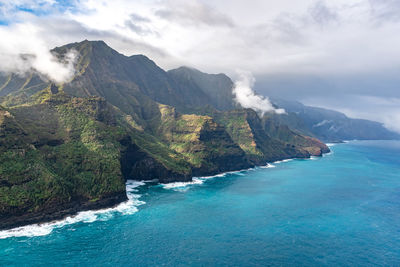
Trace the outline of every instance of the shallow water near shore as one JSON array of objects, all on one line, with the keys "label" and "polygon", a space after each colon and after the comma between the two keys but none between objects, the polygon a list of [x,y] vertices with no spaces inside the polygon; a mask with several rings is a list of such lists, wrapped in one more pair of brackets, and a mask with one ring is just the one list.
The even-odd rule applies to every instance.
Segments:
[{"label": "shallow water near shore", "polygon": [[212,177],[198,177],[191,183],[162,184],[129,182],[130,201],[119,209],[107,210],[97,213],[89,212],[73,218],[68,222],[45,226],[31,226],[18,232],[0,231],[0,265],[67,265],[142,266],[157,265],[188,266],[243,265],[247,266],[268,265],[290,266],[297,265],[359,265],[400,265],[400,141],[355,141],[331,146],[332,152],[321,158],[285,161],[244,171],[223,174]]}]

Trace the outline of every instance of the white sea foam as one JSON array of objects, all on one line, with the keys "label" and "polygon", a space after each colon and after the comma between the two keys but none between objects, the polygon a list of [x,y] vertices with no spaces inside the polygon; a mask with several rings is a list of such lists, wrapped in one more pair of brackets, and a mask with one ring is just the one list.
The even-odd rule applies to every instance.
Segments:
[{"label": "white sea foam", "polygon": [[[211,176],[195,177],[191,181],[185,182],[176,182],[163,184],[159,184],[165,189],[171,189],[177,191],[186,192],[190,187],[190,186],[203,184],[205,180],[210,179],[221,177],[224,177],[228,175],[235,175],[244,176],[246,171],[247,172],[256,170],[260,168],[275,168],[276,166],[272,164],[268,163],[264,166],[261,166],[252,168],[235,171],[226,172],[219,174]],[[273,162],[276,164],[292,161],[294,159],[285,159],[283,160]]]},{"label": "white sea foam", "polygon": [[[252,168],[235,171],[226,172],[219,174],[211,176],[193,177],[192,181],[184,182],[176,182],[163,184],[159,184],[165,189],[171,189],[175,191],[186,192],[190,187],[191,186],[204,184],[205,180],[217,178],[222,177],[224,177],[228,175],[235,175],[244,176],[246,172],[252,171],[256,170],[260,168],[275,168],[276,166],[272,164],[268,163],[264,166],[260,166]],[[280,163],[287,162],[292,160],[294,159],[286,159],[284,160],[273,162],[278,164]]]},{"label": "white sea foam", "polygon": [[115,213],[118,213],[126,215],[132,214],[138,211],[138,206],[145,204],[145,202],[138,200],[142,195],[136,194],[138,191],[137,187],[144,185],[144,182],[128,180],[126,184],[127,194],[128,200],[112,208],[98,210],[84,211],[80,212],[73,216],[69,216],[62,220],[46,223],[29,225],[7,230],[0,231],[0,239],[3,239],[11,237],[21,237],[23,236],[27,237],[42,236],[50,234],[55,229],[79,222],[87,223],[91,223],[95,221],[104,221],[113,217]]},{"label": "white sea foam", "polygon": [[335,143],[326,143],[326,146],[331,147],[336,146],[334,145],[338,145]]},{"label": "white sea foam", "polygon": [[160,185],[165,189],[171,189],[176,191],[185,192],[193,185],[199,185],[204,184],[205,180],[224,177],[228,175],[237,175],[241,176],[245,175],[244,172],[255,170],[255,168],[248,168],[250,169],[246,169],[235,171],[226,172],[211,176],[194,177],[193,176],[192,181],[184,182],[177,182],[162,184]]},{"label": "white sea foam", "polygon": [[260,168],[275,168],[276,166],[272,164],[268,163],[266,164],[268,165],[263,166],[258,167]]},{"label": "white sea foam", "polygon": [[283,160],[272,162],[276,164],[288,162],[294,160],[292,159],[285,159]]},{"label": "white sea foam", "polygon": [[190,185],[197,185],[202,184],[204,183],[204,179],[197,178],[193,178],[192,181],[184,182],[177,182],[162,184],[163,188],[168,189],[181,189],[186,187]]}]

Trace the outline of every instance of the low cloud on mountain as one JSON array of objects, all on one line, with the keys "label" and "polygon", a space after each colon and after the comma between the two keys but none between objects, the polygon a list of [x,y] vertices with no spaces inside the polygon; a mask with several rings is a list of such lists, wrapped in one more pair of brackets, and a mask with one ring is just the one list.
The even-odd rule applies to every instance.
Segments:
[{"label": "low cloud on mountain", "polygon": [[49,79],[57,83],[62,83],[68,81],[74,75],[74,69],[73,65],[76,57],[76,51],[70,50],[63,59],[59,59],[51,53],[49,45],[40,38],[38,33],[40,30],[36,26],[27,24],[18,24],[5,28],[0,28],[0,39],[7,40],[0,43],[0,71],[7,73],[9,72],[16,73],[23,76],[32,72],[37,72]]},{"label": "low cloud on mountain", "polygon": [[[247,1],[174,0],[102,1],[84,0],[76,1],[24,0],[12,1],[2,0],[0,7],[0,30],[4,34],[12,36],[16,25],[22,29],[18,32],[20,45],[14,42],[13,46],[21,47],[33,41],[46,48],[86,39],[101,39],[126,55],[145,54],[167,69],[183,65],[192,66],[208,72],[224,72],[234,77],[236,69],[245,69],[253,73],[257,80],[255,87],[261,94],[288,97],[299,100],[318,98],[318,105],[340,106],[340,100],[355,95],[383,98],[392,97],[400,98],[397,82],[399,75],[400,55],[397,50],[400,45],[400,21],[398,0],[343,0],[331,1],[315,0],[297,1],[283,0],[279,2],[261,0]],[[50,55],[44,53],[44,66],[36,62],[36,68],[41,67],[46,75],[58,81],[67,75],[64,66],[55,64]],[[374,115],[365,115],[389,125],[391,120],[383,109],[389,108],[396,112],[390,105],[380,109],[380,105],[373,105]],[[360,105],[350,105],[341,109],[352,115],[365,108],[360,101]],[[2,65],[8,65],[8,56],[15,55],[3,48]],[[45,69],[51,65],[51,70],[60,67],[62,71],[56,71],[62,77],[56,77]],[[32,40],[30,28],[39,29]],[[368,83],[359,77],[367,77]],[[334,104],[332,99],[339,99]]]},{"label": "low cloud on mountain", "polygon": [[257,94],[253,89],[254,83],[255,83],[255,79],[251,73],[243,71],[238,72],[238,77],[233,88],[233,92],[235,99],[242,107],[246,108],[250,108],[260,112],[262,114],[269,112],[274,112],[278,114],[286,113],[284,109],[276,108],[271,103],[268,98]]}]

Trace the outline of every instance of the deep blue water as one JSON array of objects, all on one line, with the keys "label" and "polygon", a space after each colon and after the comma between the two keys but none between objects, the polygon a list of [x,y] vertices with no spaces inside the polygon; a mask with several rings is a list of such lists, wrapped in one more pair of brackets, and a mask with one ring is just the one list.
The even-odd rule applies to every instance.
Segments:
[{"label": "deep blue water", "polygon": [[17,234],[43,234],[39,236],[3,238],[12,234],[0,231],[0,265],[102,265],[147,266],[151,265],[186,266],[218,266],[225,265],[238,266],[275,265],[284,266],[303,265],[312,266],[316,265],[365,266],[379,265],[400,266],[400,142],[388,141],[356,141],[331,147],[333,153],[313,160],[296,160],[274,164],[276,168],[261,168],[204,180],[198,180],[192,185],[177,187],[146,184],[131,190],[134,198],[130,204],[139,204],[137,197],[146,203],[136,207],[120,207],[121,212],[109,211],[95,215],[88,213],[81,214],[80,222],[69,224],[63,223],[53,226],[25,228]]}]

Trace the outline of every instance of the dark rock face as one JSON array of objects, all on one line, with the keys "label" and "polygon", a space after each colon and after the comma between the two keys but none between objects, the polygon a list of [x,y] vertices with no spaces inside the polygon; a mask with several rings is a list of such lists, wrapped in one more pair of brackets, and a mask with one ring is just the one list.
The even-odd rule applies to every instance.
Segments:
[{"label": "dark rock face", "polygon": [[[214,125],[208,125],[200,131],[199,140],[213,150],[210,151],[206,149],[204,150],[208,152],[207,157],[207,161],[214,164],[213,165],[205,164],[197,168],[193,168],[193,175],[198,176],[214,175],[219,173],[238,170],[254,167],[254,165],[249,162],[243,150],[234,142],[226,131],[225,128],[215,123]],[[214,151],[215,148],[220,151]]]},{"label": "dark rock face", "polygon": [[177,181],[191,181],[191,174],[186,174],[178,173],[168,169],[159,162],[152,158],[146,153],[139,148],[136,144],[132,143],[131,138],[127,137],[120,142],[127,148],[121,152],[121,170],[123,175],[126,180],[130,179],[141,180],[153,180],[155,179],[162,183],[165,183]]},{"label": "dark rock face", "polygon": [[158,162],[152,158],[148,157],[136,162],[131,168],[130,176],[138,180],[150,180],[157,179],[161,183],[167,183],[179,181],[183,182],[192,180],[192,176],[178,173],[167,169]]}]

